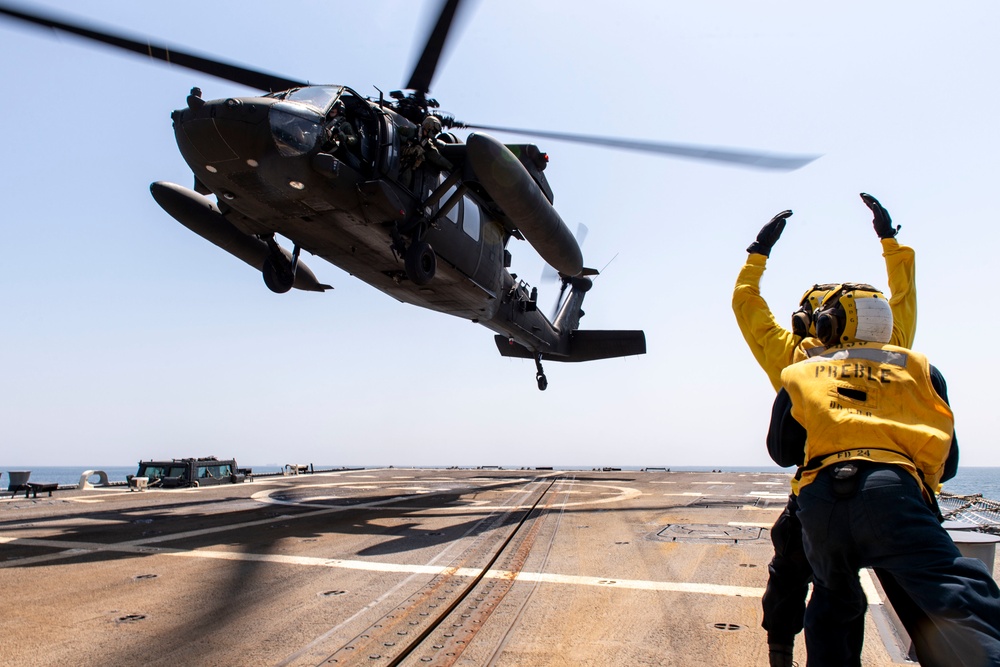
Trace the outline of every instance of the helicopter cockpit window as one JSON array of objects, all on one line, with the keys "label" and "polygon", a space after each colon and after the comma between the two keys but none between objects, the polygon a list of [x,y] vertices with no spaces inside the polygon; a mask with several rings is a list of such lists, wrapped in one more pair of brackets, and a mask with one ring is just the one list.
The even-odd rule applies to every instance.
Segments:
[{"label": "helicopter cockpit window", "polygon": [[290,102],[295,102],[310,106],[324,115],[334,102],[341,94],[344,89],[342,86],[310,86],[291,90],[284,95],[283,100]]},{"label": "helicopter cockpit window", "polygon": [[305,154],[314,148],[322,133],[322,125],[323,117],[307,107],[286,102],[280,102],[273,105],[269,112],[269,120],[273,139],[281,155],[285,157],[294,157]]}]

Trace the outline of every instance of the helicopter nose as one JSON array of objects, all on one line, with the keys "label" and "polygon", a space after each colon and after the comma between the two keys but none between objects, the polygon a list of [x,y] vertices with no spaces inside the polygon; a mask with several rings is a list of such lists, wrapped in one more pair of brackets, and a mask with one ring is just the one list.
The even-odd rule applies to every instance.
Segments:
[{"label": "helicopter nose", "polygon": [[246,99],[229,98],[231,99],[210,101],[174,112],[173,117],[176,136],[181,152],[192,166],[199,164],[209,168],[228,161],[253,159],[266,149],[269,140],[268,111],[273,101],[260,98]]}]

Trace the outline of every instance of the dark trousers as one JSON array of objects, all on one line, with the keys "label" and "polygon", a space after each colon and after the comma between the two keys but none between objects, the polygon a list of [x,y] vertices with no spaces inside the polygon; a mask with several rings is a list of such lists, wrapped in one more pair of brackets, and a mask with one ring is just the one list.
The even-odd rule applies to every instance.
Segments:
[{"label": "dark trousers", "polygon": [[[808,586],[814,576],[803,546],[802,527],[796,515],[798,508],[796,496],[790,494],[788,503],[770,531],[775,554],[768,566],[769,576],[762,600],[762,626],[766,631],[769,644],[793,645],[795,637],[803,628]],[[862,614],[854,624],[850,634],[844,641],[853,657],[843,665],[859,665],[864,632],[864,619]],[[861,606],[867,604],[862,594],[860,601]]]},{"label": "dark trousers", "polygon": [[762,599],[763,616],[762,626],[767,632],[768,643],[792,645],[795,637],[802,629],[809,583],[812,579],[812,570],[807,560],[803,546],[801,526],[796,516],[798,508],[795,495],[790,495],[788,503],[771,529],[771,539],[774,549],[774,555],[768,566],[769,577]]},{"label": "dark trousers", "polygon": [[[768,644],[793,645],[795,636],[803,629],[808,585],[814,576],[804,549],[801,525],[796,515],[798,508],[796,496],[790,494],[788,504],[771,529],[771,538],[775,553],[768,567],[769,576],[762,600],[762,626],[767,632]],[[950,667],[961,663],[947,646],[935,641],[935,632],[927,633],[928,618],[889,572],[876,567],[875,572],[891,605],[913,641],[916,653],[922,667]],[[864,636],[864,611],[868,603],[862,595],[858,603],[861,613],[850,628],[844,643],[848,648],[849,658],[845,665],[859,665]]]},{"label": "dark trousers", "polygon": [[851,665],[851,649],[844,644],[858,618],[862,618],[866,607],[857,572],[861,567],[875,567],[889,574],[926,618],[920,622],[917,631],[929,660],[952,665],[1000,665],[1000,592],[981,560],[963,557],[923,499],[917,481],[897,465],[871,464],[861,466],[852,489],[845,491],[843,483],[835,484],[828,467],[800,491],[798,517],[802,525],[804,548],[814,573],[814,590],[805,615],[806,642],[810,667]]}]

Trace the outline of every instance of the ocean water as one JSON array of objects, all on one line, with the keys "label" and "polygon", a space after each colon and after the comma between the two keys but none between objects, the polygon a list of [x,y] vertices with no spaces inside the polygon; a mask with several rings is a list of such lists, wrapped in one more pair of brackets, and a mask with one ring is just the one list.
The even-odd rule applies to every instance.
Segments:
[{"label": "ocean water", "polygon": [[985,498],[1000,501],[1000,467],[964,467],[960,466],[957,475],[943,485],[943,491],[957,495],[966,495],[980,493]]},{"label": "ocean water", "polygon": [[[964,467],[960,466],[958,472],[954,478],[943,485],[943,491],[956,495],[982,494],[984,498],[1000,501],[1000,467]],[[791,473],[793,468],[763,467],[744,467],[742,468],[721,468],[727,472],[778,472]],[[673,467],[674,471],[711,471],[711,467]]]},{"label": "ocean water", "polygon": [[[980,494],[986,498],[1000,501],[1000,467],[960,467],[955,478],[944,484],[944,491],[955,495]],[[88,469],[78,466],[5,466],[0,460],[0,489],[6,489],[9,482],[8,471],[31,471],[30,481],[42,483],[57,483],[61,485],[78,485],[82,473]],[[711,472],[717,470],[725,472],[744,472],[761,473],[768,472],[789,473],[792,469],[783,469],[775,466],[765,467],[724,467],[714,468],[710,466],[668,466],[670,470],[692,472]],[[125,483],[127,475],[136,473],[137,465],[130,466],[96,466],[92,469],[105,471],[108,475],[109,481]],[[250,465],[256,474],[281,472],[282,466],[272,465]],[[577,470],[588,468],[556,466],[556,469]],[[333,468],[336,466],[316,465],[316,470]],[[622,467],[628,471],[639,471],[640,467]],[[509,470],[516,470],[519,466],[505,466]],[[96,476],[89,479],[92,483],[98,481]]]}]

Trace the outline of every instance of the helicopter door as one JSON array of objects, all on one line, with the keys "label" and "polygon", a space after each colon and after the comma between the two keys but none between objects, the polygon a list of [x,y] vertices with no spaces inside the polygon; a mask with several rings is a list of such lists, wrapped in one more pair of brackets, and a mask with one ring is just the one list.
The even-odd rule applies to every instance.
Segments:
[{"label": "helicopter door", "polygon": [[[483,214],[477,202],[468,195],[463,195],[455,206],[441,217],[437,225],[428,235],[428,241],[439,255],[483,288],[495,292],[500,291],[501,275],[503,268],[503,230]],[[455,192],[456,188],[450,188],[440,201],[445,204]],[[445,180],[442,174],[438,182]]]},{"label": "helicopter door", "polygon": [[350,165],[355,167],[360,166],[363,173],[372,174],[372,167],[377,160],[377,138],[380,134],[378,126],[378,117],[373,111],[368,102],[355,95],[343,94],[339,99],[344,102],[346,113],[345,117],[356,135],[357,143],[351,150],[352,154],[360,159],[360,165]]},{"label": "helicopter door", "polygon": [[[459,198],[458,202],[437,221],[436,228],[428,232],[428,241],[437,253],[464,274],[473,278],[478,267],[480,255],[478,227],[475,236],[464,230],[465,216],[470,215],[473,219],[478,220],[478,207],[465,196]],[[445,181],[445,174],[432,175],[421,169],[413,176],[422,178],[422,184],[428,187],[434,187]],[[440,207],[453,197],[457,189],[453,186],[447,190],[439,202]],[[467,206],[476,208],[475,214],[466,213]]]},{"label": "helicopter door", "polygon": [[377,124],[379,149],[377,154],[375,167],[377,172],[389,177],[391,172],[398,164],[399,139],[393,119],[383,111],[379,115]]},{"label": "helicopter door", "polygon": [[477,202],[467,195],[463,199],[463,217],[462,224],[464,233],[477,241],[479,248],[479,259],[473,277],[479,285],[498,294],[502,286],[504,268],[504,234],[502,226],[484,215]]}]

